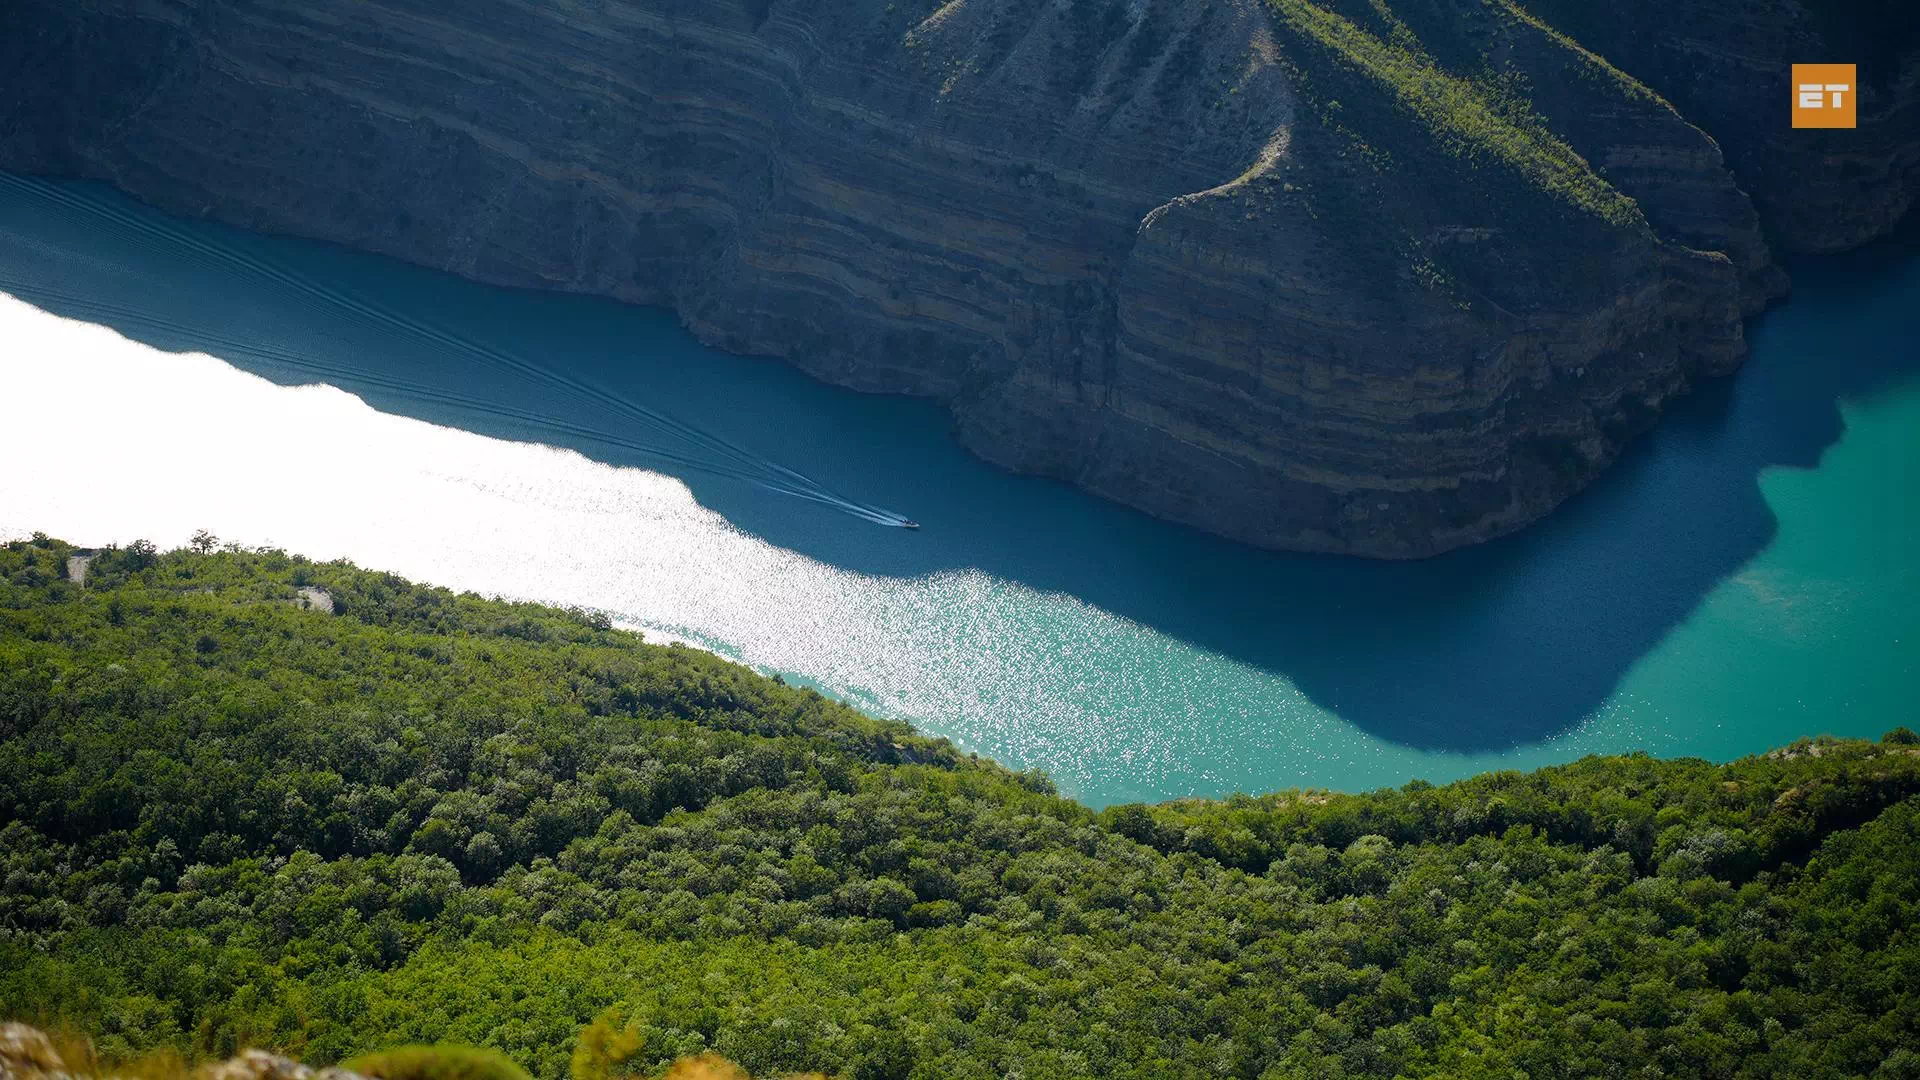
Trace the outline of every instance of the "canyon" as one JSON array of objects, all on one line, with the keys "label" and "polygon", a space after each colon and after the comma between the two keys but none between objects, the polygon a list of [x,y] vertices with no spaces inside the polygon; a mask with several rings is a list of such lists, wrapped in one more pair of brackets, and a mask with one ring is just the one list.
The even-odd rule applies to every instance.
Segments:
[{"label": "canyon", "polygon": [[1785,253],[1846,249],[1890,231],[1906,213],[1920,173],[1920,70],[1905,35],[1888,32],[1863,88],[1857,132],[1788,131],[1785,69],[1846,30],[1789,1],[1641,4],[1616,26],[1571,3],[1116,0],[490,0],[451,7],[418,0],[16,0],[0,43],[0,169],[102,180],[162,209],[377,251],[493,284],[572,291],[671,308],[707,344],[786,360],[819,379],[863,391],[931,396],[948,406],[959,441],[981,457],[1255,546],[1392,558],[1423,557],[1523,528],[1592,481],[1676,394],[1735,369],[1745,354],[1744,320],[1786,292]]}]

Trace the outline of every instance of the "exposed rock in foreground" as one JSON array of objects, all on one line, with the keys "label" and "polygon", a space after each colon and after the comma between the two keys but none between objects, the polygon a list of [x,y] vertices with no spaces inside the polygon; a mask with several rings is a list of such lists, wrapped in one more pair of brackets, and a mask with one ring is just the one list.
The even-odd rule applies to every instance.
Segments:
[{"label": "exposed rock in foreground", "polygon": [[[315,1069],[287,1056],[247,1048],[228,1060],[191,1069],[174,1054],[143,1060],[135,1068],[102,1064],[92,1059],[90,1046],[79,1047],[86,1060],[67,1061],[46,1033],[25,1023],[0,1022],[0,1080],[108,1080],[118,1077],[159,1080],[177,1076],[181,1080],[528,1080],[526,1072],[499,1055],[463,1047],[411,1047],[395,1053],[370,1055],[366,1060],[376,1066],[368,1076],[339,1066]],[[682,1058],[668,1067],[661,1080],[752,1080],[745,1070],[718,1054],[706,1053]],[[789,1080],[823,1080],[818,1073]]]},{"label": "exposed rock in foreground", "polygon": [[65,1075],[65,1063],[46,1033],[25,1024],[8,1022],[0,1024],[0,1080],[13,1080],[30,1076]]},{"label": "exposed rock in foreground", "polygon": [[[1140,509],[1264,547],[1419,557],[1523,527],[1593,479],[1677,392],[1738,365],[1743,319],[1785,289],[1752,207],[1712,141],[1651,90],[1511,4],[1133,0],[598,0],[565,4],[407,0],[19,0],[0,46],[0,167],[101,178],[164,208],[381,251],[490,282],[581,291],[673,306],[702,339],[734,351],[782,356],[820,378],[862,390],[930,395],[949,403],[965,445],[1008,468],[1058,477]],[[1772,223],[1808,248],[1849,244],[1888,226],[1912,189],[1913,115],[1909,79],[1869,103],[1880,123],[1860,149],[1884,210],[1859,224]],[[1724,92],[1785,105],[1784,88],[1755,82]],[[1708,11],[1710,0],[1685,0],[1666,12]],[[1785,206],[1790,179],[1765,190]]]},{"label": "exposed rock in foreground", "polygon": [[227,1060],[191,1070],[176,1057],[167,1058],[171,1068],[150,1061],[143,1069],[125,1070],[93,1061],[90,1047],[80,1046],[81,1059],[69,1060],[61,1051],[46,1033],[25,1023],[0,1022],[0,1080],[80,1080],[84,1078],[135,1075],[147,1080],[170,1073],[194,1080],[370,1080],[366,1076],[338,1067],[315,1069],[290,1058],[256,1049],[245,1050]]}]

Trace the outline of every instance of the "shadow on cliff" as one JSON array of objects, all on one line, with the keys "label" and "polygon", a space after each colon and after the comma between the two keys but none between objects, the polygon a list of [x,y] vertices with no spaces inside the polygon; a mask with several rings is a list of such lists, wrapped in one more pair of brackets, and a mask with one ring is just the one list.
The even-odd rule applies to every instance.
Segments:
[{"label": "shadow on cliff", "polygon": [[[1766,547],[1777,525],[1757,483],[1763,469],[1813,466],[1844,431],[1838,403],[1920,371],[1920,354],[1902,328],[1920,297],[1920,237],[1909,234],[1857,254],[1798,265],[1794,298],[1752,326],[1756,356],[1741,376],[1712,384],[1681,403],[1600,482],[1539,525],[1511,538],[1424,562],[1399,564],[1257,552],[1144,517],[1050,482],[1003,474],[968,456],[950,440],[944,411],[927,402],[860,396],[815,383],[778,362],[718,355],[693,343],[666,314],[586,298],[492,290],[409,266],[320,245],[223,233],[323,282],[351,281],[353,290],[574,378],[580,376],[811,476],[844,494],[918,518],[921,531],[886,528],[748,484],[669,467],[627,450],[450,403],[457,394],[532,410],[572,409],[569,425],[604,430],[621,422],[600,411],[540,400],[542,392],[426,349],[417,355],[337,327],[316,328],[310,309],[252,310],[227,336],[281,338],[283,350],[325,357],[345,374],[327,379],[380,409],[485,434],[572,447],[599,461],[672,471],[709,507],[774,544],[862,574],[907,576],[970,568],[1041,590],[1064,593],[1192,644],[1287,678],[1317,702],[1378,737],[1418,749],[1474,752],[1533,743],[1574,727],[1607,699],[1624,675],[1722,581]],[[100,311],[45,283],[0,286],[47,310],[100,323],[159,348],[204,350],[283,384],[314,381],[248,349],[224,349],[199,332]],[[390,393],[396,378],[429,393]]]}]

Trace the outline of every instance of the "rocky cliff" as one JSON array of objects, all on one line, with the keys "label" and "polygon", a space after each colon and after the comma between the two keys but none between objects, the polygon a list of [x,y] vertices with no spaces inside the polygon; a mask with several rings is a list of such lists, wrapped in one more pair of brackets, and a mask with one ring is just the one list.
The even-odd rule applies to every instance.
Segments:
[{"label": "rocky cliff", "polygon": [[[1424,556],[1524,526],[1585,484],[1694,379],[1730,371],[1743,355],[1742,318],[1785,289],[1754,210],[1712,140],[1658,94],[1534,15],[1503,0],[553,0],[12,0],[0,44],[0,168],[103,178],[163,208],[368,248],[491,282],[582,291],[674,307],[703,340],[736,351],[780,356],[821,378],[861,390],[931,395],[949,404],[965,445],[1006,467],[1058,477],[1138,508],[1262,546],[1390,557]],[[1909,116],[1859,152],[1885,177],[1885,211],[1801,245],[1832,247],[1886,227],[1911,193]],[[1784,112],[1784,86],[1746,87]]]},{"label": "rocky cliff", "polygon": [[[1832,252],[1857,246],[1892,230],[1920,196],[1920,4],[1903,0],[1627,0],[1600,6],[1587,0],[1531,0],[1530,10],[1632,72],[1718,140],[1741,187],[1750,194],[1777,243],[1789,251]],[[1857,130],[1794,130],[1786,120],[1791,67],[1795,63],[1856,63],[1860,77]]]}]

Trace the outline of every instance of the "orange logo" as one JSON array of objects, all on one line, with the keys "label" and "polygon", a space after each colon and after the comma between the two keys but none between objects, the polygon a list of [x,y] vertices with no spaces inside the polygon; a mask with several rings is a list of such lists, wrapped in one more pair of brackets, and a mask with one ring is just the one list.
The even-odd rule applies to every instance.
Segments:
[{"label": "orange logo", "polygon": [[1852,64],[1794,64],[1792,70],[1793,92],[1792,126],[1796,128],[1854,128],[1856,124],[1856,66]]}]

